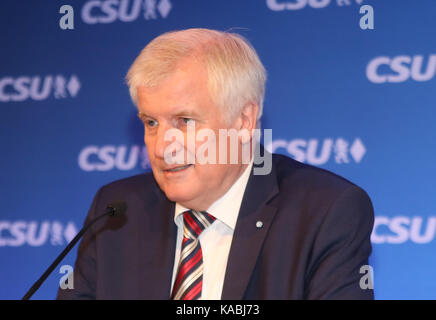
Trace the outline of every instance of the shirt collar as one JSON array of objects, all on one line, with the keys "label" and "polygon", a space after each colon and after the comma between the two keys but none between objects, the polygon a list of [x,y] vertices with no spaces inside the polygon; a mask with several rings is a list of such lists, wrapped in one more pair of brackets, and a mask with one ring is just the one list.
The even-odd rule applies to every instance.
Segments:
[{"label": "shirt collar", "polygon": [[[215,201],[206,211],[220,221],[224,223],[229,227],[234,230],[245,190],[248,182],[253,164],[253,157],[249,164],[241,175],[224,195]],[[189,209],[176,202],[174,220],[177,226],[182,223],[182,214]]]}]

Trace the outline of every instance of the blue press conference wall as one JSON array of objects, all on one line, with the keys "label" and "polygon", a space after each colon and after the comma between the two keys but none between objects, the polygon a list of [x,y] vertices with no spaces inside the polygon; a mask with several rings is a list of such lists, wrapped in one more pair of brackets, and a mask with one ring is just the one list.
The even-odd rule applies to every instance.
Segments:
[{"label": "blue press conference wall", "polygon": [[[0,137],[2,152],[0,159],[1,197],[0,228],[0,299],[16,299],[21,297],[81,227],[95,192],[102,184],[148,170],[149,166],[142,139],[143,130],[132,105],[123,78],[134,58],[151,39],[165,31],[194,27],[202,27],[226,30],[232,28],[249,39],[257,50],[268,72],[263,128],[273,128],[272,150],[330,170],[347,178],[364,188],[373,200],[376,222],[372,235],[373,251],[370,262],[374,270],[376,299],[436,299],[436,244],[435,240],[436,224],[436,129],[436,2],[432,0],[348,0],[167,0],[33,1],[3,0],[0,4]],[[50,299],[55,297],[61,275],[58,267],[33,298]],[[61,30],[59,8],[64,4],[73,5],[75,30]],[[374,8],[374,30],[361,30],[359,8],[367,3]],[[74,264],[76,249],[61,264]]]}]

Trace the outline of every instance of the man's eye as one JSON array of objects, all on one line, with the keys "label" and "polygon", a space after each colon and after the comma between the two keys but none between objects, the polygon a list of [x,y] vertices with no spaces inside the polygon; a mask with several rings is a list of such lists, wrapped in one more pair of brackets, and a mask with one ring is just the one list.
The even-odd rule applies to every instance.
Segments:
[{"label": "man's eye", "polygon": [[194,120],[190,118],[183,117],[182,120],[182,121],[185,125],[190,124],[194,124]]},{"label": "man's eye", "polygon": [[157,126],[158,122],[157,124],[157,121],[153,120],[146,120],[145,123],[148,127],[153,127]]}]

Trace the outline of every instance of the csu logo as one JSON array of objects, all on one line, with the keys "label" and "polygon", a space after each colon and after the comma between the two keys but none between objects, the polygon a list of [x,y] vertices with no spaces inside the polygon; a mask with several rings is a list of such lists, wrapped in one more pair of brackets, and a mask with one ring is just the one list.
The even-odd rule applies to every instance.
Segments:
[{"label": "csu logo", "polygon": [[375,244],[381,244],[385,243],[392,244],[400,244],[409,241],[419,244],[424,244],[429,243],[434,240],[436,231],[436,216],[429,216],[426,220],[422,217],[416,217],[398,216],[392,217],[380,216],[376,216],[373,229],[371,236],[371,242]]},{"label": "csu logo", "polygon": [[93,0],[85,3],[81,12],[82,20],[87,24],[94,24],[101,23],[105,24],[114,22],[118,20],[124,22],[131,22],[138,19],[141,15],[145,20],[157,19],[159,16],[163,18],[167,17],[172,7],[170,0]]},{"label": "csu logo", "polygon": [[68,78],[61,75],[48,75],[44,77],[38,76],[28,77],[30,76],[22,76],[17,78],[5,77],[0,79],[0,102],[19,101],[24,101],[28,99],[36,100],[38,101],[47,99],[52,95],[57,99],[72,97],[75,97],[80,89],[81,84],[77,76],[73,75]]},{"label": "csu logo", "polygon": [[322,141],[315,139],[311,139],[307,140],[303,139],[294,139],[289,141],[280,139],[271,141],[273,142],[265,147],[270,152],[274,153],[283,148],[291,157],[300,162],[306,162],[312,165],[321,165],[327,163],[333,155],[334,160],[337,164],[350,163],[352,158],[358,164],[366,153],[366,148],[360,139],[356,138],[352,143],[342,138],[333,139],[327,138]]},{"label": "csu logo", "polygon": [[366,74],[369,81],[377,84],[389,82],[394,83],[404,82],[411,78],[413,81],[428,81],[434,78],[436,71],[436,54],[432,54],[427,57],[422,55],[408,56],[404,55],[398,56],[392,58],[385,56],[376,57],[368,63],[366,70]]},{"label": "csu logo", "polygon": [[58,221],[44,221],[40,223],[33,221],[22,221],[0,221],[0,247],[9,246],[15,247],[24,245],[37,246],[41,246],[48,243],[52,245],[63,245],[69,242],[74,238],[78,231],[74,223],[73,222],[69,222],[65,225]]},{"label": "csu logo", "polygon": [[116,146],[112,145],[98,146],[92,145],[86,147],[79,152],[78,163],[80,168],[85,171],[107,171],[115,169],[125,171],[134,169],[139,163],[143,169],[151,168],[146,148],[145,146],[134,145],[129,147],[125,145]]},{"label": "csu logo", "polygon": [[[299,10],[304,8],[308,6],[315,9],[327,7],[330,3],[335,1],[329,0],[289,0],[285,1],[277,0],[266,0],[267,7],[271,10],[275,11],[292,10]],[[339,6],[348,6],[352,4],[353,0],[336,0],[336,4]],[[360,5],[364,0],[355,0],[353,1]]]}]

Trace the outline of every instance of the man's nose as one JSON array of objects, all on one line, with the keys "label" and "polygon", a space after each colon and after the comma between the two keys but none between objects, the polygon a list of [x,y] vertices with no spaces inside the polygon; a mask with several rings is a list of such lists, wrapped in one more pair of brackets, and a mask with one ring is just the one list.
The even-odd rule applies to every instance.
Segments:
[{"label": "man's nose", "polygon": [[161,159],[165,159],[172,158],[174,161],[177,156],[182,156],[181,152],[183,149],[184,140],[184,136],[181,131],[171,127],[160,127],[156,135],[155,140],[155,147],[154,149],[155,153],[155,157]]}]

